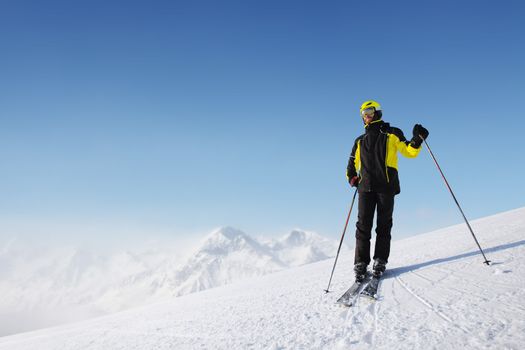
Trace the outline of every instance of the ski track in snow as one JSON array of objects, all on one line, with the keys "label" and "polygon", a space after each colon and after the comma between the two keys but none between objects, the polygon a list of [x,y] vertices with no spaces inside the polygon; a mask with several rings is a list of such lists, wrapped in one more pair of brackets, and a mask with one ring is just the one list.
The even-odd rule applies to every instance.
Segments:
[{"label": "ski track in snow", "polygon": [[396,281],[410,294],[413,296],[425,306],[430,310],[447,322],[452,323],[454,322],[444,313],[438,310],[432,303],[428,301],[423,297],[418,294],[411,289],[400,277],[396,277]]},{"label": "ski track in snow", "polygon": [[[525,274],[522,267],[525,262],[525,208],[475,221],[475,230],[494,265],[484,266],[465,227],[455,226],[432,233],[394,242],[388,272],[381,281],[376,302],[362,297],[356,299],[354,307],[346,308],[334,303],[353,281],[351,256],[340,257],[330,294],[323,291],[334,260],[328,260],[217,288],[176,298],[172,300],[82,322],[0,338],[0,350],[67,349],[270,349],[522,349],[525,343],[525,310],[523,303],[525,296]],[[507,223],[504,228],[498,229],[498,224]]]}]

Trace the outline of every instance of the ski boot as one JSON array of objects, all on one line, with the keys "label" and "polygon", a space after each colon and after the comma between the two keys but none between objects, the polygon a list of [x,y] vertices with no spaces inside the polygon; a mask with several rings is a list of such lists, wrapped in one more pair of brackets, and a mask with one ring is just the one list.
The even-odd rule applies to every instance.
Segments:
[{"label": "ski boot", "polygon": [[373,269],[373,276],[377,278],[378,278],[383,274],[386,269],[386,265],[387,263],[385,260],[378,258],[374,260]]},{"label": "ski boot", "polygon": [[361,282],[366,278],[367,272],[367,264],[363,262],[359,262],[354,265],[355,281],[357,282]]}]

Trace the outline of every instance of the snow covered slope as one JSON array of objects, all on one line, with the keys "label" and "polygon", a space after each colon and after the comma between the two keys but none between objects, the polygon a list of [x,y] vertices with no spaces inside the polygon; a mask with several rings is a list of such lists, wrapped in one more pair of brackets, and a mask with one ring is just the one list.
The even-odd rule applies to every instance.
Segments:
[{"label": "snow covered slope", "polygon": [[69,325],[0,338],[0,349],[196,349],[434,349],[523,349],[525,342],[525,271],[525,207],[472,222],[473,228],[493,265],[485,266],[464,224],[394,242],[388,272],[380,288],[380,298],[376,303],[361,298],[355,307],[345,309],[333,303],[352,281],[352,255],[347,253],[340,258],[331,289],[334,293],[324,294],[333,260],[331,259],[204,291],[175,298],[169,301]]},{"label": "snow covered slope", "polygon": [[176,262],[174,254],[170,247],[151,247],[140,253],[125,251],[105,255],[100,253],[71,247],[67,248],[57,247],[46,249],[39,247],[32,248],[20,241],[9,241],[0,252],[0,336],[94,317],[156,302],[166,299],[223,285],[244,279],[263,275],[290,267],[321,260],[334,255],[337,249],[337,243],[312,233],[295,230],[281,239],[267,244],[258,241],[241,231],[230,227],[224,227],[214,231],[205,237],[197,249],[191,253],[187,259]]}]

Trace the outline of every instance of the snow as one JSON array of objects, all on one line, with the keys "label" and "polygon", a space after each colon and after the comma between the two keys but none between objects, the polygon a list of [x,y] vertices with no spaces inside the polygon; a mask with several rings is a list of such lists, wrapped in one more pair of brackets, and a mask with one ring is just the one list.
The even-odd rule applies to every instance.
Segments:
[{"label": "snow", "polygon": [[0,336],[87,319],[157,302],[179,296],[282,270],[287,268],[321,260],[334,255],[337,249],[337,242],[329,240],[311,232],[305,232],[297,229],[280,239],[266,242],[254,239],[240,230],[230,227],[222,227],[208,234],[188,257],[177,262],[172,249],[152,245],[144,252],[121,251],[107,255],[76,247],[56,247],[49,249],[41,247],[29,247],[25,242],[9,240],[0,253]]},{"label": "snow", "polygon": [[298,266],[326,259],[332,256],[334,256],[338,246],[338,242],[332,241],[313,232],[304,231],[299,229],[295,229],[287,235],[278,240],[268,244],[280,260],[289,266]]},{"label": "snow", "polygon": [[525,207],[474,221],[472,226],[493,265],[485,266],[469,232],[464,224],[393,242],[388,272],[380,286],[379,300],[374,302],[359,298],[355,307],[347,308],[335,304],[335,300],[349,287],[352,279],[352,253],[346,252],[340,257],[329,295],[324,293],[333,262],[333,258],[178,297],[170,300],[72,324],[4,337],[0,337],[0,349],[210,349],[432,349],[522,349],[525,344],[525,271]]}]

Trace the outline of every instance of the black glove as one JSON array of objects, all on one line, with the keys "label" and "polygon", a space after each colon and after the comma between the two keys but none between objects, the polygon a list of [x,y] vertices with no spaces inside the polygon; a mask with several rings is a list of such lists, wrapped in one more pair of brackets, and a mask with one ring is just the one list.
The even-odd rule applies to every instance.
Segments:
[{"label": "black glove", "polygon": [[351,187],[357,187],[359,183],[359,178],[358,176],[354,176],[349,179],[349,183]]},{"label": "black glove", "polygon": [[411,145],[415,148],[419,148],[422,144],[423,140],[427,138],[429,134],[428,130],[425,128],[420,124],[415,124],[414,128],[413,129],[413,137],[411,141]]}]

